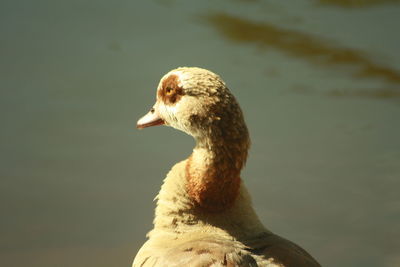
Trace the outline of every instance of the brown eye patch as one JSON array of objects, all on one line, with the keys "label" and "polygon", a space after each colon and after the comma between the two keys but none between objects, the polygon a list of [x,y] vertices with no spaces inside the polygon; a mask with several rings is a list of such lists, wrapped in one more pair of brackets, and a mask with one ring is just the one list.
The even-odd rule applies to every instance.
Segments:
[{"label": "brown eye patch", "polygon": [[162,83],[162,87],[161,88],[158,92],[158,96],[162,99],[165,104],[172,105],[179,101],[183,94],[183,90],[182,88],[178,86],[179,80],[178,76],[176,75],[171,75],[164,79]]}]

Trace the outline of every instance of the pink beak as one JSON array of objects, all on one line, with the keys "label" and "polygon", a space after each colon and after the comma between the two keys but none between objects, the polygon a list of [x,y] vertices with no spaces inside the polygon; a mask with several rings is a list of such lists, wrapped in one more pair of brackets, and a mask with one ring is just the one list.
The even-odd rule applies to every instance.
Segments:
[{"label": "pink beak", "polygon": [[165,124],[165,123],[160,117],[157,113],[153,107],[149,112],[137,121],[137,127],[138,129],[142,129],[147,127],[161,125]]}]

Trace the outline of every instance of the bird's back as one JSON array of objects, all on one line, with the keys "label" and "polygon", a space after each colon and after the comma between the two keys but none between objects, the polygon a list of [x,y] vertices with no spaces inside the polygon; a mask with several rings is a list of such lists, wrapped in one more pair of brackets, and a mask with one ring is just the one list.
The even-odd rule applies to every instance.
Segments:
[{"label": "bird's back", "polygon": [[320,266],[307,252],[297,245],[285,239],[271,233],[264,233],[257,237],[243,242],[236,240],[212,236],[190,239],[184,242],[177,242],[177,240],[169,242],[164,238],[164,242],[156,244],[147,243],[143,247],[135,259],[133,267],[140,266],[191,266],[195,267],[206,266],[214,267],[221,266],[235,266],[242,267],[246,266],[263,267],[318,267]]}]

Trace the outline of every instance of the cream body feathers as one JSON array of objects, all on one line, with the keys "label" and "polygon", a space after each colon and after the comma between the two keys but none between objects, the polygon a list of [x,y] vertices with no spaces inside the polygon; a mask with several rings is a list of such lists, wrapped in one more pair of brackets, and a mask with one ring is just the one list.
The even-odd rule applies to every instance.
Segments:
[{"label": "cream body feathers", "polygon": [[220,77],[210,71],[198,68],[178,68],[165,75],[161,80],[157,90],[157,101],[152,110],[138,121],[138,128],[164,124],[168,125],[192,135],[196,141],[196,146],[189,158],[175,165],[168,174],[157,197],[157,204],[154,222],[154,229],[148,233],[148,240],[139,251],[134,259],[133,266],[222,266],[315,267],[320,266],[308,253],[295,244],[272,233],[261,224],[254,210],[248,193],[240,177],[240,172],[245,163],[250,142],[248,133],[240,107]]}]

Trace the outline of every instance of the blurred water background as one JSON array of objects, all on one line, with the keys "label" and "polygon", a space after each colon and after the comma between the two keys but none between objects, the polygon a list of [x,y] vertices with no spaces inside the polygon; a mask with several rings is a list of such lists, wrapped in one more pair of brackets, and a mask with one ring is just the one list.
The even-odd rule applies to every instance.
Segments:
[{"label": "blurred water background", "polygon": [[400,1],[357,0],[235,1],[194,1],[172,0],[140,1],[51,1],[1,0],[0,5],[0,215],[0,265],[5,267],[104,266],[129,266],[137,250],[145,240],[145,233],[151,229],[155,197],[165,175],[173,164],[189,156],[194,143],[189,136],[167,127],[156,127],[140,131],[135,130],[136,120],[149,110],[154,101],[156,86],[164,73],[177,66],[198,66],[212,70],[221,75],[242,106],[252,137],[252,150],[243,177],[252,194],[256,210],[268,228],[300,244],[318,259],[323,266],[371,267],[375,266],[394,267],[400,265]]}]

